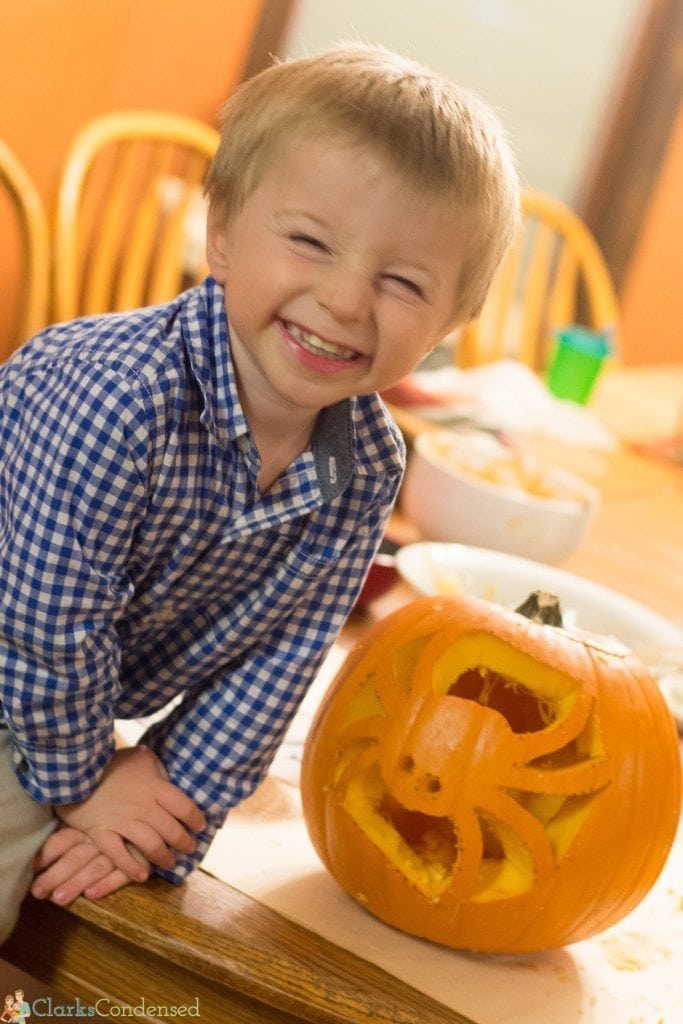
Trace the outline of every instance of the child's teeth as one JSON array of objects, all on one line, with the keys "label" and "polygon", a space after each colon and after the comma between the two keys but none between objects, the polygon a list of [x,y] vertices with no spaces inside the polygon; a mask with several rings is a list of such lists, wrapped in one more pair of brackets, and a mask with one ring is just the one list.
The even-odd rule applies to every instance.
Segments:
[{"label": "child's teeth", "polygon": [[315,349],[329,354],[341,359],[351,359],[353,354],[342,350],[333,345],[316,335],[312,333],[304,331],[296,325],[289,324],[288,328],[293,337],[302,344],[310,349]]}]

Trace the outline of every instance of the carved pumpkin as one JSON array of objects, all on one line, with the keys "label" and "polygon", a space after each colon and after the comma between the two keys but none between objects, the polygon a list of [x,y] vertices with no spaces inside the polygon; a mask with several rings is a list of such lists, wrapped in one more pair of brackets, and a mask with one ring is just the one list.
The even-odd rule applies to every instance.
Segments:
[{"label": "carved pumpkin", "polygon": [[346,891],[380,919],[404,931],[454,947],[501,952],[540,950],[586,938],[616,922],[638,903],[657,879],[674,839],[680,808],[680,755],[674,722],[653,677],[631,651],[613,640],[542,624],[471,596],[416,600],[371,628],[341,668],[315,718],[306,743],[302,771],[303,806],[310,837],[322,861]]}]

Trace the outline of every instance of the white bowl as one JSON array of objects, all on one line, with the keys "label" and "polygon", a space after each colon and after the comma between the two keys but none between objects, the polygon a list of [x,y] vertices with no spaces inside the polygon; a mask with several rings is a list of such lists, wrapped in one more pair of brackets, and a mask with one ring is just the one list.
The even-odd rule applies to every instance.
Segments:
[{"label": "white bowl", "polygon": [[466,593],[510,608],[517,607],[535,590],[547,591],[558,595],[567,625],[602,634],[615,636],[625,644],[683,646],[683,630],[669,620],[631,598],[568,571],[524,558],[490,550],[457,544],[420,542],[401,547],[395,556],[397,571],[419,594],[425,596],[455,593]]},{"label": "white bowl", "polygon": [[491,436],[478,432],[432,431],[419,435],[410,454],[401,494],[402,509],[427,540],[463,543],[513,554],[552,564],[560,562],[569,556],[581,542],[600,503],[599,493],[581,478],[558,468],[541,471],[528,456],[522,459]]}]

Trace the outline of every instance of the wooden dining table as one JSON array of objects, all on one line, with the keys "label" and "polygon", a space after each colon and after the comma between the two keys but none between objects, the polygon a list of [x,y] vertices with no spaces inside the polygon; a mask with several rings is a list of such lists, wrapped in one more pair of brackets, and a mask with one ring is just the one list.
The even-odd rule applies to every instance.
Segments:
[{"label": "wooden dining table", "polygon": [[[644,603],[683,628],[683,363],[664,366],[630,368],[616,367],[600,378],[589,407],[612,433],[616,444],[612,450],[588,449],[537,437],[531,442],[537,454],[579,474],[597,487],[602,497],[602,506],[581,546],[563,563],[562,568],[602,584]],[[678,462],[670,456],[678,450]]]},{"label": "wooden dining table", "polygon": [[[122,1007],[134,1007],[136,1020],[153,1021],[168,1019],[154,1007],[176,1007],[176,1014],[222,1024],[361,1024],[472,1024],[472,1019],[442,1005],[377,967],[303,927],[200,869],[178,888],[156,877],[143,886],[129,886],[98,902],[79,898],[68,909],[27,898],[16,932],[0,952],[5,961],[92,1007],[102,998]],[[617,439],[614,449],[586,449],[541,438],[525,440],[543,457],[578,471],[601,490],[603,504],[586,538],[562,567],[637,599],[683,627],[683,464],[658,455],[657,444],[675,432],[683,402],[683,365],[679,366],[606,371],[590,404]],[[337,644],[345,652],[375,620],[416,595],[401,581],[367,608],[353,613]],[[415,529],[398,514],[393,524],[394,534],[407,542],[418,539]],[[653,445],[652,453],[635,449],[638,444]]]}]

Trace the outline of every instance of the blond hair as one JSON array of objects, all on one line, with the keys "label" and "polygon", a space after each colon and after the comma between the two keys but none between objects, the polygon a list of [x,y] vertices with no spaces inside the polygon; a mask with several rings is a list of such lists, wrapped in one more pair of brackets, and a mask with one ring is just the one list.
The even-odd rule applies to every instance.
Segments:
[{"label": "blond hair", "polygon": [[208,173],[206,189],[212,208],[229,219],[260,181],[278,144],[291,137],[299,141],[305,133],[339,132],[375,146],[413,189],[430,193],[451,204],[460,216],[466,252],[455,303],[454,322],[463,322],[478,314],[496,269],[516,233],[519,222],[519,182],[512,153],[498,118],[480,99],[427,68],[382,47],[350,44],[309,57],[277,63],[242,84],[221,109],[221,142]]}]

